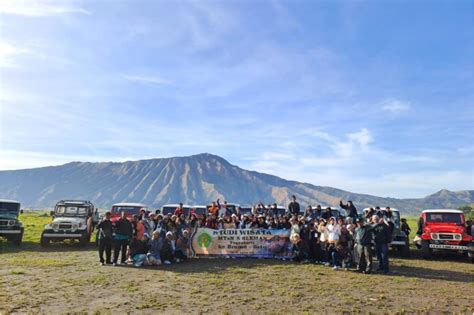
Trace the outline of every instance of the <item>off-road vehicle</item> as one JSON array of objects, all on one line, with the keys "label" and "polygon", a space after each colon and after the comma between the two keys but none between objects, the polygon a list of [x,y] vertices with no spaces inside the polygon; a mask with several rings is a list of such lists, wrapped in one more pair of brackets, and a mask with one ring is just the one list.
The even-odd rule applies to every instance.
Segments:
[{"label": "off-road vehicle", "polygon": [[20,208],[20,203],[17,201],[0,199],[0,237],[4,237],[9,241],[16,245],[20,245],[21,244],[24,231],[22,224],[18,219],[19,214],[23,212]]},{"label": "off-road vehicle", "polygon": [[80,244],[84,246],[88,244],[95,225],[97,223],[95,219],[94,206],[90,201],[68,200],[61,200],[55,205],[55,210],[50,213],[54,220],[45,226],[41,236],[41,246],[46,247],[52,242],[60,242],[66,240],[79,240]]},{"label": "off-road vehicle", "polygon": [[422,251],[423,258],[430,258],[433,252],[458,252],[467,255],[471,262],[474,262],[474,249],[473,236],[468,233],[464,214],[461,210],[443,209],[435,209],[431,210],[424,210],[421,215],[421,232],[420,239],[416,244]]}]

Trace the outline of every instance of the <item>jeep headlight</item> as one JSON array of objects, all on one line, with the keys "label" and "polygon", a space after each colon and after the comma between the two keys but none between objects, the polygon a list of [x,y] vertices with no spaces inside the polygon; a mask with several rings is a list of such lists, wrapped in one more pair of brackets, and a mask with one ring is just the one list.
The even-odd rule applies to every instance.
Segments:
[{"label": "jeep headlight", "polygon": [[438,234],[433,233],[432,235],[432,239],[436,240],[437,238],[438,240]]},{"label": "jeep headlight", "polygon": [[51,226],[53,230],[57,230],[59,227],[60,226],[56,223],[52,223]]},{"label": "jeep headlight", "polygon": [[9,226],[13,226],[15,224],[15,220],[9,220],[8,223]]},{"label": "jeep headlight", "polygon": [[73,225],[72,223],[72,230],[77,230],[78,228],[78,224],[74,223]]},{"label": "jeep headlight", "polygon": [[78,228],[82,228],[83,224],[81,221],[78,225]]},{"label": "jeep headlight", "polygon": [[459,234],[455,234],[454,238],[457,240],[461,240],[462,238],[463,237]]}]

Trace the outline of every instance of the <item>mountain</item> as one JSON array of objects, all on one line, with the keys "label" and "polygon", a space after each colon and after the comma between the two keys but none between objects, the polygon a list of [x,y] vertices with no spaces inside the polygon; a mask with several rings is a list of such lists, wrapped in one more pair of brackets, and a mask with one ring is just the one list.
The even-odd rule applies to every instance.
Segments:
[{"label": "mountain", "polygon": [[408,213],[415,213],[427,208],[453,208],[474,202],[474,191],[464,191],[454,192],[443,190],[421,199],[405,199],[385,198],[362,194],[357,194],[334,188],[314,185],[286,180],[275,176],[242,169],[217,156],[209,154],[201,154],[192,156],[122,162],[92,163],[74,162],[59,166],[9,171],[0,171],[0,198],[20,200],[25,208],[51,208],[60,199],[78,199],[91,200],[97,207],[108,208],[114,203],[127,201],[140,202],[156,207],[169,203],[206,204],[218,198],[248,206],[262,200],[266,204],[276,202],[283,205],[287,204],[291,195],[295,194],[302,205],[337,205],[340,199],[353,201],[358,208],[378,205],[383,206],[389,205]]}]

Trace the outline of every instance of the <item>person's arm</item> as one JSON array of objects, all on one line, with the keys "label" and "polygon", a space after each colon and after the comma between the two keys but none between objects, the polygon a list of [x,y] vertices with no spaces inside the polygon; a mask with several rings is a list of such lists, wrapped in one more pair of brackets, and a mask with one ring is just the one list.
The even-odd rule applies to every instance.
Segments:
[{"label": "person's arm", "polygon": [[341,199],[340,201],[340,207],[344,209],[347,209],[347,205],[344,205]]}]

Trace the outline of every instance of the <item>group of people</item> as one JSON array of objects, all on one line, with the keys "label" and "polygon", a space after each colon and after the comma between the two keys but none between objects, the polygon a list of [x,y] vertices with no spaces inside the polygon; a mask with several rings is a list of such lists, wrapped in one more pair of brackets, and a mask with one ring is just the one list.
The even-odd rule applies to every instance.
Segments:
[{"label": "group of people", "polygon": [[391,211],[389,207],[384,210],[376,208],[360,216],[351,200],[346,204],[340,201],[340,207],[346,211],[346,215],[334,216],[330,208],[322,209],[319,205],[313,209],[310,205],[303,213],[294,195],[292,199],[285,212],[280,210],[276,204],[265,206],[261,203],[253,207],[250,213],[243,213],[240,208],[230,209],[225,201],[222,205],[218,200],[210,205],[205,215],[201,216],[191,212],[187,214],[181,203],[173,214],[164,215],[157,213],[148,213],[143,209],[129,221],[125,213],[113,225],[110,219],[110,213],[106,213],[98,225],[99,233],[99,256],[101,264],[131,264],[135,266],[168,264],[187,260],[191,231],[197,227],[213,229],[278,229],[289,230],[291,244],[292,260],[299,262],[308,262],[321,263],[334,268],[354,268],[363,273],[372,273],[373,247],[379,262],[378,270],[385,273],[389,272],[388,246],[392,235]]}]

